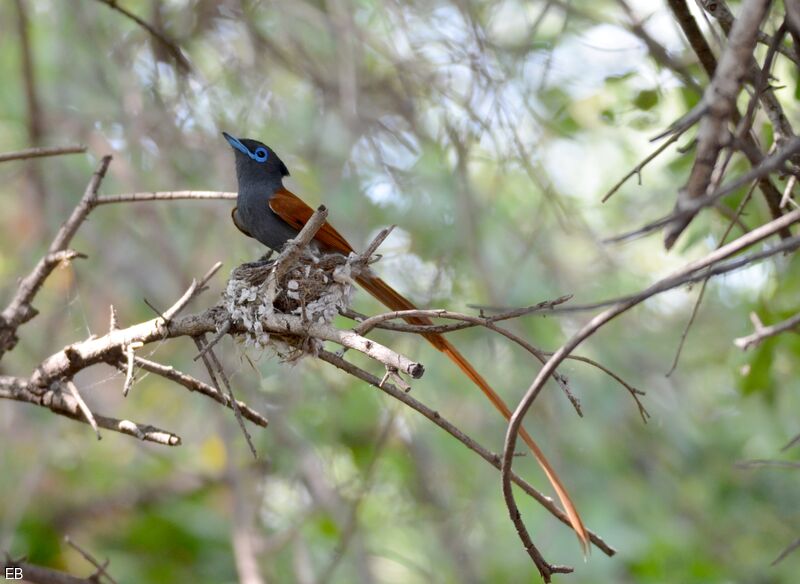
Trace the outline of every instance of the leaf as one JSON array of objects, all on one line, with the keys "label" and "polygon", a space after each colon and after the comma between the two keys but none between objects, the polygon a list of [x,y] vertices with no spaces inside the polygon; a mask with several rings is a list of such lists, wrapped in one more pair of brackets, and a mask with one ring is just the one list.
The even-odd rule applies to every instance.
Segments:
[{"label": "leaf", "polygon": [[640,110],[647,111],[653,108],[659,101],[659,93],[655,90],[641,90],[636,96],[633,101],[634,106]]}]

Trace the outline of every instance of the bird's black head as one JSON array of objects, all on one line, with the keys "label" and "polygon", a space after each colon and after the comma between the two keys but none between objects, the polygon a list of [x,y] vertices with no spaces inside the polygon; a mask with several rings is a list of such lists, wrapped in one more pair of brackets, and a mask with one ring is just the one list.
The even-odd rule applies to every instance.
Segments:
[{"label": "bird's black head", "polygon": [[235,151],[237,176],[241,184],[241,180],[256,181],[268,180],[280,182],[284,176],[289,176],[289,171],[283,162],[271,148],[258,141],[250,139],[238,139],[224,132],[222,133],[225,138]]}]

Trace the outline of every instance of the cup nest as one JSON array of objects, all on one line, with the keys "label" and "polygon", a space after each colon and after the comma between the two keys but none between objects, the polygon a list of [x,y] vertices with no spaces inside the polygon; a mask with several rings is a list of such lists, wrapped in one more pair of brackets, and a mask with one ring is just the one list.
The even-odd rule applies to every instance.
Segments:
[{"label": "cup nest", "polygon": [[354,279],[364,267],[355,254],[347,257],[337,253],[324,253],[309,247],[277,281],[275,286],[270,289],[268,278],[276,262],[263,260],[242,265],[233,270],[223,296],[223,303],[234,323],[244,331],[245,344],[261,348],[271,347],[284,360],[295,360],[305,354],[315,352],[320,343],[316,340],[272,333],[264,330],[262,319],[276,313],[302,317],[307,322],[330,324],[338,313],[350,306],[354,284]]}]

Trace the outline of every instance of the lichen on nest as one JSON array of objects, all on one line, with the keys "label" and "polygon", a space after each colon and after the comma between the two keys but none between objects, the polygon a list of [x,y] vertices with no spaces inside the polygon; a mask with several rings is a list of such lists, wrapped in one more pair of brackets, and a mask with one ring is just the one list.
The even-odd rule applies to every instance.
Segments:
[{"label": "lichen on nest", "polygon": [[350,306],[353,290],[354,279],[364,267],[360,257],[354,254],[347,257],[337,253],[324,253],[313,247],[307,247],[296,261],[278,280],[271,291],[267,281],[275,263],[263,260],[242,265],[233,270],[223,296],[223,303],[234,323],[245,331],[244,338],[247,345],[262,348],[271,348],[282,360],[296,360],[308,353],[315,353],[320,345],[319,340],[272,334],[264,329],[262,319],[276,313],[299,316],[308,322],[330,324],[337,314]]}]

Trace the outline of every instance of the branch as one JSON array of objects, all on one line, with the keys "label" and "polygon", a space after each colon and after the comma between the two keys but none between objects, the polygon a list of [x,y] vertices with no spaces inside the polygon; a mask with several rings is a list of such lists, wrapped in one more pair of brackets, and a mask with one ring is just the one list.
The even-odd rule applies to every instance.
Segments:
[{"label": "branch", "polygon": [[646,165],[653,160],[665,150],[673,143],[679,139],[682,133],[674,133],[670,138],[640,162],[630,171],[624,176],[610,189],[606,193],[602,198],[600,202],[604,203],[613,195],[633,176],[637,176],[639,185],[641,185],[641,172]]},{"label": "branch", "polygon": [[789,225],[800,220],[800,209],[764,225],[746,234],[697,261],[691,262],[678,271],[654,284],[639,294],[612,307],[594,317],[553,354],[538,374],[515,410],[509,422],[502,457],[502,485],[503,495],[512,521],[524,546],[528,549],[533,545],[515,500],[510,477],[518,433],[525,415],[548,379],[573,350],[607,323],[651,296],[684,284],[689,281],[702,279],[710,275],[734,270],[762,258],[800,246],[800,238],[796,237],[783,241],[771,249],[731,261],[727,264],[714,266],[723,260],[778,232]]},{"label": "branch", "polygon": [[[444,430],[495,468],[500,470],[500,459],[499,455],[490,451],[466,434],[436,411],[430,408],[407,393],[390,383],[381,383],[381,379],[359,368],[336,354],[324,350],[319,353],[318,358],[362,380],[407,405]],[[512,471],[510,479],[527,494],[533,498],[566,526],[572,527],[568,516],[557,506],[553,500],[540,492]],[[613,556],[617,551],[610,546],[599,536],[591,530],[587,530],[591,542],[606,555]]]},{"label": "branch", "polygon": [[152,25],[137,16],[119,5],[117,0],[95,0],[117,11],[127,18],[131,20],[146,31],[162,45],[176,61],[178,68],[184,72],[190,72],[192,67],[176,42],[170,39],[162,32],[158,30]]},{"label": "branch", "polygon": [[[186,336],[193,337],[215,332],[218,322],[227,316],[223,308],[213,307],[200,314],[187,316],[169,321],[161,316],[126,328],[113,330],[102,336],[73,343],[43,360],[37,367],[30,379],[32,386],[43,387],[56,379],[73,377],[80,370],[101,362],[116,362],[124,356],[126,347],[132,343],[148,344],[166,339]],[[302,337],[311,337],[326,341],[331,341],[349,349],[354,349],[383,364],[415,378],[421,377],[424,371],[423,365],[413,361],[378,343],[349,330],[343,330],[321,323],[308,323],[300,316],[275,313],[263,317],[264,332]]]},{"label": "branch", "polygon": [[128,193],[124,194],[100,196],[95,201],[96,206],[108,204],[136,202],[164,201],[185,200],[236,200],[238,194],[234,192],[208,191],[195,191],[187,190],[185,191],[166,191],[148,192]]},{"label": "branch", "polygon": [[[222,394],[222,390],[218,381],[218,376],[222,381],[226,390],[228,399],[247,444],[254,458],[258,459],[257,451],[250,435],[244,423],[242,414],[238,407],[238,401],[236,400],[226,374],[221,364],[213,351],[208,351],[209,354],[203,356],[203,362],[218,394]],[[199,335],[193,339],[198,350],[202,350],[206,342],[205,335]]]},{"label": "branch", "polygon": [[[215,388],[195,378],[172,367],[139,357],[134,357],[134,363],[140,368],[174,382],[191,391],[200,393],[212,399],[223,406],[233,409],[233,406],[228,396],[220,392]],[[237,400],[237,405],[243,416],[250,421],[262,427],[267,427],[269,421],[259,413],[253,410],[243,402]],[[119,366],[125,367],[125,363],[120,361]]]},{"label": "branch", "polygon": [[83,153],[87,151],[86,145],[70,145],[72,146],[54,147],[50,147],[32,148],[19,151],[9,152],[0,154],[0,163],[10,161],[36,158],[65,155],[70,154]]},{"label": "branch", "polygon": [[[705,11],[712,15],[719,23],[726,35],[729,35],[735,19],[727,4],[722,0],[699,0],[699,3]],[[794,62],[796,65],[800,66],[800,59],[788,49],[780,44],[777,47],[777,51]],[[758,42],[767,46],[772,46],[774,39],[769,35],[759,30],[757,37]]]},{"label": "branch", "polygon": [[751,319],[755,329],[753,333],[747,336],[737,338],[733,341],[735,346],[742,350],[746,350],[759,345],[767,339],[788,331],[796,329],[800,324],[800,314],[797,314],[790,318],[770,326],[764,326],[756,314],[752,312]]},{"label": "branch", "polygon": [[[759,165],[727,183],[708,195],[692,200],[686,200],[683,209],[676,208],[671,214],[656,220],[634,231],[610,238],[605,240],[605,243],[613,243],[625,241],[640,237],[658,230],[672,223],[677,223],[693,216],[703,208],[713,205],[723,198],[733,193],[738,189],[753,181],[759,181],[759,187],[763,190],[763,180],[771,173],[782,170],[786,161],[790,159],[800,152],[800,137],[795,137],[786,141],[786,146],[769,156],[763,159]],[[778,193],[779,199],[778,205],[780,205],[780,193]],[[783,238],[785,230],[780,233]]]},{"label": "branch", "polygon": [[[760,25],[766,15],[771,0],[745,0],[739,17],[732,28],[728,43],[701,102],[705,108],[698,133],[695,162],[686,185],[679,192],[675,211],[684,211],[692,206],[691,202],[706,195],[720,151],[728,140],[727,122],[733,118],[736,110],[736,101],[746,74]],[[695,212],[690,212],[666,226],[665,245],[668,250],[694,217]],[[670,0],[670,6],[681,3]]]},{"label": "branch", "polygon": [[[86,578],[75,577],[68,573],[55,570],[28,563],[24,561],[15,561],[8,557],[4,559],[0,558],[0,568],[4,575],[7,568],[19,568],[22,572],[24,578],[23,582],[34,584],[98,584],[98,580],[92,577]],[[14,582],[14,580],[8,580],[8,582]]]},{"label": "branch", "polygon": [[112,158],[109,154],[102,158],[85,191],[81,200],[65,223],[61,226],[49,248],[50,253],[66,249],[76,232],[93,208],[100,185],[106,173]]},{"label": "branch", "polygon": [[[78,401],[71,395],[65,394],[61,391],[60,384],[54,384],[52,388],[43,389],[35,386],[28,380],[12,376],[0,375],[0,398],[29,403],[48,408],[56,414],[84,423],[89,424],[87,417],[82,410]],[[138,424],[128,420],[124,420],[93,414],[94,419],[98,427],[136,437],[144,441],[149,441],[164,445],[174,446],[182,444],[180,437],[170,432],[148,425]]]},{"label": "branch", "polygon": [[[759,30],[757,34],[758,41],[766,44],[769,48],[768,54],[764,61],[764,72],[762,73],[755,59],[751,55],[748,65],[749,70],[748,77],[754,85],[765,112],[773,126],[776,142],[780,147],[784,140],[794,136],[794,132],[773,89],[767,84],[772,57],[775,52],[781,52],[791,59],[795,60],[793,55],[782,46],[782,40],[786,33],[786,25],[779,28],[774,37],[765,34]],[[730,36],[735,22],[733,15],[724,0],[699,0],[704,10],[716,18],[726,36]],[[763,82],[765,86],[763,90],[757,86]]]},{"label": "branch", "polygon": [[95,573],[89,578],[99,582],[101,577],[105,577],[111,584],[118,584],[114,579],[107,571],[109,560],[107,559],[101,564],[94,556],[71,539],[69,536],[65,536],[64,539],[65,543],[74,549],[88,562],[93,565],[96,569]]},{"label": "branch", "polygon": [[86,189],[82,198],[70,216],[60,228],[50,246],[47,255],[39,261],[32,272],[21,281],[14,296],[9,304],[0,315],[0,359],[6,351],[13,349],[17,342],[16,331],[19,326],[36,315],[36,310],[30,305],[45,280],[60,262],[80,256],[77,252],[66,252],[67,248],[73,236],[91,211],[98,189],[111,161],[111,156],[105,156],[101,160]]}]

